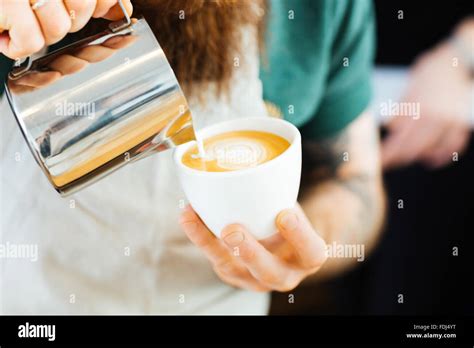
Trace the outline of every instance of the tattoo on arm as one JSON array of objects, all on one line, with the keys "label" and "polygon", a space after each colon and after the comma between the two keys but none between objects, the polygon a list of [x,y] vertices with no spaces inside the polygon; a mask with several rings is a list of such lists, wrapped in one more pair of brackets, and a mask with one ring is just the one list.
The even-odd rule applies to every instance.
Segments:
[{"label": "tattoo on arm", "polygon": [[320,181],[321,180],[336,178],[339,167],[344,163],[344,152],[348,151],[349,139],[348,131],[344,130],[336,135],[319,141],[303,141],[303,172],[307,179]]},{"label": "tattoo on arm", "polygon": [[[303,176],[305,180],[309,180],[311,184],[327,180],[335,180],[339,181],[343,184],[348,181],[354,180],[354,185],[349,184],[348,188],[354,188],[359,183],[373,180],[379,173],[376,163],[378,156],[378,138],[375,127],[368,115],[360,116],[361,120],[357,120],[340,132],[330,137],[315,141],[307,140],[303,140]],[[353,173],[349,176],[347,173]]]},{"label": "tattoo on arm", "polygon": [[[377,198],[376,189],[380,179],[378,160],[378,137],[376,128],[368,118],[356,121],[338,134],[322,140],[314,141],[303,141],[303,167],[302,186],[313,186],[328,183],[335,184],[352,194],[361,202],[357,211],[358,227],[370,229],[374,222],[374,218],[379,218],[380,202]],[[303,194],[307,190],[301,189]],[[368,116],[360,116],[364,118]]]}]

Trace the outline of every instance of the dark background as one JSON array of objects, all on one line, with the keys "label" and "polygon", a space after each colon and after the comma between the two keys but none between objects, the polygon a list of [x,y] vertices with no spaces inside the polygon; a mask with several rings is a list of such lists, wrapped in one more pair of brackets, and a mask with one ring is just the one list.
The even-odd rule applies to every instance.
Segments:
[{"label": "dark background", "polygon": [[[457,23],[469,14],[474,14],[474,0],[446,0],[438,1],[416,0],[375,0],[377,23],[377,64],[399,64],[406,65],[411,63],[418,54],[432,47],[441,40],[449,36]],[[398,10],[403,10],[404,20],[398,20]]]}]

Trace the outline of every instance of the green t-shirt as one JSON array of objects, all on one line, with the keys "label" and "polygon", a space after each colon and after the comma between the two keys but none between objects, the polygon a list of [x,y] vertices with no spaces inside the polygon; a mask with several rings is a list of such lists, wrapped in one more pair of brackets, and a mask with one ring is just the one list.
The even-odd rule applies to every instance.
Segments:
[{"label": "green t-shirt", "polygon": [[329,136],[342,129],[359,115],[368,105],[371,95],[370,77],[375,48],[374,25],[374,15],[371,0],[271,0],[266,42],[266,60],[262,64],[261,75],[265,99],[277,105],[281,110],[285,118],[299,127],[305,137],[314,139]]}]

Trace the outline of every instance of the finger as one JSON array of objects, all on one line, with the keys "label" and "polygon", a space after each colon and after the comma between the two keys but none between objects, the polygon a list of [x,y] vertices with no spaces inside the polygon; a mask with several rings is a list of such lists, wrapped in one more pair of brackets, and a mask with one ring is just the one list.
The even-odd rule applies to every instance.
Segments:
[{"label": "finger", "polygon": [[235,277],[227,274],[223,272],[219,269],[214,269],[219,278],[226,283],[234,287],[252,291],[261,292],[267,292],[271,291],[271,289],[258,282],[256,279],[251,276],[243,278],[239,277]]},{"label": "finger", "polygon": [[257,281],[240,261],[235,258],[224,244],[209,231],[195,212],[188,206],[183,213],[180,223],[185,232],[192,242],[202,250],[207,258],[211,263],[216,274],[225,282],[233,286],[254,291],[268,291],[269,289],[265,287]]},{"label": "finger", "polygon": [[286,262],[293,263],[296,257],[298,257],[293,249],[288,247],[288,243],[280,233],[276,233],[272,235],[259,241],[267,250],[271,250],[272,254]]},{"label": "finger", "polygon": [[62,74],[63,76],[73,74],[83,69],[89,64],[87,61],[68,54],[65,54],[60,56],[50,63],[49,63],[48,67],[52,70],[56,71]]},{"label": "finger", "polygon": [[420,150],[416,158],[421,158],[425,154],[430,153],[435,149],[441,144],[443,143],[443,139],[447,133],[451,130],[455,128],[455,123],[450,120],[448,121],[444,120],[437,116],[433,115],[431,119],[427,120],[426,124],[421,127],[417,130],[417,134],[418,138],[427,139],[423,142],[424,146]]},{"label": "finger", "polygon": [[94,8],[93,17],[96,18],[101,18],[105,16],[111,8],[117,4],[117,0],[97,0],[95,10]]},{"label": "finger", "polygon": [[431,152],[424,155],[423,160],[427,165],[433,168],[438,168],[453,163],[453,158],[454,154],[458,154],[458,156],[463,153],[469,141],[470,137],[470,130],[463,127],[461,128],[454,128],[447,132],[447,134],[443,135],[442,139],[438,145]]},{"label": "finger", "polygon": [[5,1],[3,9],[7,15],[3,16],[7,19],[2,25],[2,29],[9,31],[3,32],[0,36],[0,53],[1,53],[12,59],[22,58],[39,51],[44,47],[45,41],[39,24],[32,10],[28,0],[22,0],[18,1]]},{"label": "finger", "polygon": [[60,73],[55,71],[47,71],[45,72],[33,72],[29,73],[22,77],[16,80],[11,80],[9,85],[12,92],[18,94],[24,93],[31,92],[39,88],[44,87],[53,83],[62,77]]},{"label": "finger", "polygon": [[286,240],[294,249],[300,259],[301,264],[308,269],[315,270],[319,269],[326,260],[326,246],[323,240],[318,235],[304,215],[301,209],[297,210],[289,209],[281,212],[277,217],[277,226],[280,232]]},{"label": "finger", "polygon": [[443,165],[447,163],[450,159],[452,155],[448,155],[449,147],[451,147],[451,143],[456,139],[452,137],[458,137],[458,129],[447,129],[447,131],[439,138],[437,143],[432,147],[425,150],[421,156],[421,161],[430,167],[435,167],[434,164],[436,161],[438,165]]},{"label": "finger", "polygon": [[1,33],[8,27],[7,20],[6,11],[6,7],[5,0],[0,0],[0,33]]},{"label": "finger", "polygon": [[[102,17],[109,20],[118,20],[123,18],[124,16],[123,11],[119,4],[116,4]],[[125,9],[128,15],[131,16],[133,12],[133,8],[132,4],[130,0],[124,0],[123,3]]]},{"label": "finger", "polygon": [[61,74],[56,71],[49,71],[45,72],[33,72],[29,73],[14,82],[17,85],[26,86],[35,88],[44,87],[51,84],[61,78]]},{"label": "finger", "polygon": [[106,59],[112,56],[116,51],[125,47],[129,45],[135,41],[136,37],[126,35],[122,36],[116,36],[109,39],[104,42],[100,45],[88,46],[74,53],[74,56],[80,59],[90,63],[97,63]]},{"label": "finger", "polygon": [[19,84],[12,83],[9,87],[11,92],[15,94],[22,94],[32,92],[36,90],[36,88],[22,85],[17,85]]},{"label": "finger", "polygon": [[70,17],[71,21],[71,25],[70,32],[76,32],[83,28],[87,24],[91,18],[95,10],[96,6],[96,0],[64,0],[64,4]]},{"label": "finger", "polygon": [[128,35],[119,35],[111,38],[107,40],[101,44],[102,46],[116,50],[118,50],[124,48],[128,46],[132,43],[136,41],[137,37],[136,36]]},{"label": "finger", "polygon": [[[216,267],[222,267],[223,269],[233,267],[234,260],[231,253],[225,245],[211,232],[206,227],[198,216],[189,205],[184,211],[179,222],[184,231],[193,244],[202,250],[211,263]],[[230,269],[226,270],[230,272]]]},{"label": "finger", "polygon": [[398,130],[392,131],[382,143],[381,150],[382,165],[384,169],[388,169],[403,165],[408,164],[412,156],[413,152],[418,152],[417,148],[419,148],[423,145],[417,142],[413,142],[414,138],[416,138],[416,129],[414,124],[415,120],[411,122],[403,123],[403,126],[399,126]]},{"label": "finger", "polygon": [[[124,16],[123,12],[117,0],[97,0],[96,8],[93,14],[93,18],[104,18],[110,20],[117,20],[123,18]],[[131,15],[133,11],[133,7],[130,0],[124,0],[123,3],[127,13]]]},{"label": "finger", "polygon": [[389,169],[395,167],[400,161],[400,156],[401,148],[400,142],[408,131],[408,129],[401,128],[403,129],[392,130],[382,142],[381,145],[381,154],[382,166],[384,170]]},{"label": "finger", "polygon": [[292,288],[297,285],[294,283],[294,279],[290,279],[291,273],[285,264],[275,257],[256,240],[243,226],[236,224],[232,224],[223,229],[221,236],[223,240],[228,247],[243,263],[254,277],[266,286],[276,290],[284,291],[288,288]]},{"label": "finger", "polygon": [[410,153],[406,157],[405,163],[410,163],[416,161],[423,161],[424,156],[429,155],[433,150],[437,148],[442,141],[446,128],[449,130],[450,126],[446,127],[444,124],[434,121],[435,119],[429,122],[425,122],[423,127],[419,127],[411,136],[411,137],[407,143],[407,148],[413,147]]},{"label": "finger", "polygon": [[61,0],[47,0],[45,4],[34,11],[41,28],[45,40],[47,46],[53,44],[64,38],[71,29],[72,22],[68,12],[64,4]]},{"label": "finger", "polygon": [[88,46],[74,53],[74,56],[78,58],[86,61],[90,63],[97,63],[102,61],[108,58],[114,54],[116,50],[100,45],[94,45],[92,46]]}]

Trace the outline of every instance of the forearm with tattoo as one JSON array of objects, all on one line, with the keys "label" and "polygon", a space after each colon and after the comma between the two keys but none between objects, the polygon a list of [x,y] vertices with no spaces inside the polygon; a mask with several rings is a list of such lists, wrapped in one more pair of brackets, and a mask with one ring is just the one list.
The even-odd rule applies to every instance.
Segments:
[{"label": "forearm with tattoo", "polygon": [[[334,242],[341,244],[362,244],[366,253],[372,248],[377,239],[383,219],[385,205],[382,185],[378,146],[378,139],[377,130],[372,119],[369,114],[363,114],[341,132],[329,138],[317,141],[303,141],[303,177],[300,204],[315,228],[330,246]],[[354,264],[354,259],[346,258],[329,258],[322,270],[318,273],[317,277],[336,273]]]}]

